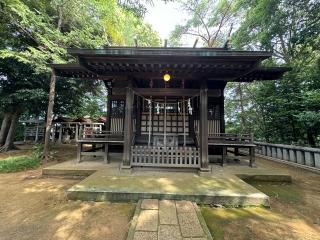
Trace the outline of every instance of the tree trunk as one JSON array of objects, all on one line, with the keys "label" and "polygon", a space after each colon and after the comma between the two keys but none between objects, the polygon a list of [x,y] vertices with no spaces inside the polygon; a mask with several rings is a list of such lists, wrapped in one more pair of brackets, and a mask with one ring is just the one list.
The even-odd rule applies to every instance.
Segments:
[{"label": "tree trunk", "polygon": [[15,148],[13,143],[14,141],[16,127],[17,121],[18,123],[19,113],[17,112],[12,114],[11,122],[9,130],[7,134],[5,143],[0,149],[1,153],[2,152],[8,151]]},{"label": "tree trunk", "polygon": [[6,138],[8,133],[11,121],[11,114],[9,113],[5,113],[4,118],[2,122],[1,128],[0,131],[0,147],[4,145],[5,143]]},{"label": "tree trunk", "polygon": [[52,69],[52,71],[50,85],[49,100],[47,114],[47,118],[45,134],[44,156],[44,163],[47,163],[49,159],[49,150],[50,138],[50,134],[53,116],[53,110],[55,94],[56,77],[54,69]]}]

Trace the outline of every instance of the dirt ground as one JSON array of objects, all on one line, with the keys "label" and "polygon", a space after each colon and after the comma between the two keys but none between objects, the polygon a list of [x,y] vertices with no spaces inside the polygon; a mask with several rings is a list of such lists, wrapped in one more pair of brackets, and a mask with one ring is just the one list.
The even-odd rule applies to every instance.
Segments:
[{"label": "dirt ground", "polygon": [[[124,203],[101,203],[74,201],[67,201],[65,191],[80,180],[78,179],[46,178],[41,178],[41,167],[39,169],[16,173],[0,174],[0,239],[3,240],[43,240],[81,240],[104,240],[108,239],[112,240],[123,239],[125,238],[131,217],[135,208],[134,204]],[[10,155],[30,154],[30,150],[16,150],[7,154],[0,154],[0,160]],[[59,151],[58,155],[64,155],[59,157],[60,160],[68,154],[74,154],[73,151]],[[69,147],[63,147],[64,150]]]},{"label": "dirt ground", "polygon": [[[63,239],[73,240],[84,239],[94,240],[99,239],[108,239],[113,240],[124,239],[135,207],[133,204],[119,203],[101,203],[70,201],[66,199],[65,190],[79,181],[79,179],[41,178],[41,168],[17,173],[0,174],[0,240],[9,239],[27,240],[48,239],[58,240]],[[279,239],[306,240],[320,240],[320,175],[307,171],[261,159],[257,159],[257,165],[277,169],[290,174],[293,178],[293,184],[257,183],[250,183],[271,197],[271,209],[257,207],[245,208],[218,208],[202,207],[202,212],[215,239],[238,240],[256,239],[261,240]],[[66,160],[75,156],[75,146],[67,145],[54,147],[55,161],[50,164]],[[23,150],[17,150],[4,154],[0,153],[0,160],[6,157],[11,156],[30,154],[31,146],[20,146]]]},{"label": "dirt ground", "polygon": [[257,207],[232,209],[224,208],[215,208],[203,207],[202,212],[215,239],[234,239],[245,240],[249,239],[268,240],[276,239],[291,240],[316,240],[320,239],[320,174],[316,174],[308,171],[277,163],[261,159],[257,159],[258,166],[268,167],[274,169],[281,169],[281,171],[288,173],[293,177],[293,184],[257,183],[250,183],[254,186],[271,197],[271,209]]}]

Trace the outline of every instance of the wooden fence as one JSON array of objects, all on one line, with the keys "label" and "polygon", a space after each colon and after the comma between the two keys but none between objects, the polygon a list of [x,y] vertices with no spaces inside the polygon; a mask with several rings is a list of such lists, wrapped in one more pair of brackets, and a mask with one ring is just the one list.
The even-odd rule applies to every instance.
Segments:
[{"label": "wooden fence", "polygon": [[258,142],[254,142],[257,146],[256,149],[256,153],[265,156],[286,161],[290,163],[297,164],[308,167],[320,169],[320,148],[314,148],[295,146],[292,145],[274,144]]},{"label": "wooden fence", "polygon": [[131,146],[131,166],[148,167],[168,167],[191,168],[200,168],[200,157],[199,150],[194,147],[159,147],[137,146]]}]

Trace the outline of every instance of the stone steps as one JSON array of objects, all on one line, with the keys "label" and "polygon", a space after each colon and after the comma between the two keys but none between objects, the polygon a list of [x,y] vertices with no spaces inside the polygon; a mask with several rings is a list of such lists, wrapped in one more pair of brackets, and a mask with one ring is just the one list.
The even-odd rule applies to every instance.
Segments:
[{"label": "stone steps", "polygon": [[146,199],[138,201],[137,207],[128,232],[127,240],[186,240],[190,239],[207,240],[212,240],[212,237],[209,231],[198,207],[195,203],[188,201],[158,200],[156,199]]}]

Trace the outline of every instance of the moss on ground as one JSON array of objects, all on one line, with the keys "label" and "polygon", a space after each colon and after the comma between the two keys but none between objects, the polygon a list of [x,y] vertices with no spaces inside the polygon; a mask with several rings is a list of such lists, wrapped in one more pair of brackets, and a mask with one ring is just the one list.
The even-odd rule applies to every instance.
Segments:
[{"label": "moss on ground", "polygon": [[[225,231],[228,227],[235,227],[236,224],[241,223],[247,223],[251,220],[264,221],[269,222],[273,222],[279,220],[280,216],[278,211],[272,211],[268,209],[261,207],[233,208],[213,208],[202,206],[201,211],[209,229],[214,239],[225,239]],[[298,186],[294,184],[261,182],[247,182],[261,191],[266,194],[273,199],[274,199],[288,205],[295,204],[303,204],[303,198]]]},{"label": "moss on ground", "polygon": [[247,182],[270,197],[278,200],[285,203],[293,204],[302,203],[303,199],[301,192],[299,191],[299,187],[294,184],[283,183],[279,183],[257,182]]},{"label": "moss on ground", "polygon": [[38,158],[31,156],[23,155],[21,156],[8,157],[6,158],[1,160],[0,163],[0,173],[5,173],[23,171],[23,170],[32,169],[37,167],[40,165],[40,161]]}]

